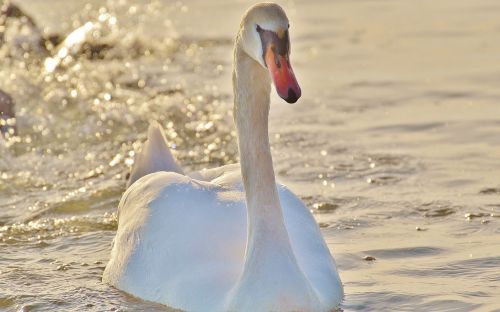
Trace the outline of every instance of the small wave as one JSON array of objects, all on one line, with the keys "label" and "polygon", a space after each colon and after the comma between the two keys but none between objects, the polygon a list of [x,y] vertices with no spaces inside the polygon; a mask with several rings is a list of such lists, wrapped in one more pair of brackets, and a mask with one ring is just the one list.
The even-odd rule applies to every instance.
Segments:
[{"label": "small wave", "polygon": [[0,227],[0,241],[4,244],[23,244],[29,242],[34,242],[40,244],[45,241],[53,239],[60,236],[79,233],[101,231],[114,231],[117,227],[117,218],[115,213],[106,213],[101,216],[75,216],[64,218],[43,218],[25,223],[17,223]]}]

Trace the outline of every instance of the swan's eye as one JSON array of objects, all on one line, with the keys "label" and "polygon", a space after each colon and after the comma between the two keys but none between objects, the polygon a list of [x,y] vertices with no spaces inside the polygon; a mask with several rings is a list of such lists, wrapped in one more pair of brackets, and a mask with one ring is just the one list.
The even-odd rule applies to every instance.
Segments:
[{"label": "swan's eye", "polygon": [[290,28],[290,24],[288,24],[287,28],[289,29]]},{"label": "swan's eye", "polygon": [[274,61],[277,67],[277,68],[281,68],[281,64],[279,59],[279,55],[274,47],[272,47],[272,49],[274,56]]},{"label": "swan's eye", "polygon": [[257,23],[256,27],[256,31],[260,33],[262,30],[261,28]]}]

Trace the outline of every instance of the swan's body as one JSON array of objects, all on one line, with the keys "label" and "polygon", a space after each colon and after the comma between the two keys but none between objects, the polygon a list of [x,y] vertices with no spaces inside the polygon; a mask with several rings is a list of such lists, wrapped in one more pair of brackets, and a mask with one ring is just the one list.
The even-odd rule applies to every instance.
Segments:
[{"label": "swan's body", "polygon": [[[194,311],[328,311],[338,306],[342,298],[342,286],[332,257],[310,212],[295,195],[275,181],[267,131],[270,85],[266,62],[279,92],[289,102],[295,102],[301,94],[290,67],[284,63],[277,67],[269,64],[270,56],[288,62],[288,55],[273,55],[272,44],[280,44],[280,38],[288,40],[287,27],[288,21],[281,8],[273,4],[263,4],[251,8],[244,17],[235,46],[235,66],[233,76],[235,96],[235,118],[238,130],[241,165],[230,165],[186,176],[169,151],[160,126],[154,123],[150,128],[146,145],[138,158],[131,176],[132,183],[123,196],[119,206],[119,223],[110,261],[104,273],[103,280],[133,295],[183,310]],[[254,38],[255,24],[259,32],[274,31],[278,34],[271,43]],[[285,83],[275,80],[278,75],[285,75]]]}]

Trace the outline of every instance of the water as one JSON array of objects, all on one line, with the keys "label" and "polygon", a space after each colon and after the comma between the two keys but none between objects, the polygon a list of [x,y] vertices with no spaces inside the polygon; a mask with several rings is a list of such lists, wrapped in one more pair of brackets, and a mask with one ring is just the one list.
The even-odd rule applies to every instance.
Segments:
[{"label": "water", "polygon": [[[500,311],[500,181],[500,118],[500,65],[499,61],[500,4],[495,1],[333,1],[316,1],[282,3],[291,20],[292,62],[303,91],[303,98],[295,105],[287,105],[273,94],[270,133],[277,176],[310,206],[337,261],[345,289],[344,311],[368,311],[379,310]],[[48,53],[36,47],[25,53],[36,34],[17,29],[19,21],[11,21],[11,40],[1,48],[0,87],[15,98],[19,137],[0,141],[0,311],[50,311],[169,310],[161,306],[135,299],[100,282],[117,225],[115,212],[134,155],[141,147],[150,118],[161,121],[180,161],[191,170],[237,162],[236,139],[231,115],[232,101],[230,80],[232,40],[242,13],[251,2],[199,1],[172,2],[162,1],[35,1],[16,1],[49,34],[66,34],[89,21],[100,25],[93,38],[53,73],[44,73],[43,63]]]}]

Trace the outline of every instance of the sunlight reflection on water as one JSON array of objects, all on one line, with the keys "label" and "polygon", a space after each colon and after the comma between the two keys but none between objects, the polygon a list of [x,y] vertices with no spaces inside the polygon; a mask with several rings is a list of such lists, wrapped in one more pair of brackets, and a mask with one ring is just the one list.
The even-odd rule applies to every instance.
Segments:
[{"label": "sunlight reflection on water", "polygon": [[[276,174],[297,193],[312,210],[338,263],[346,294],[344,310],[490,310],[500,307],[497,295],[500,283],[498,251],[500,201],[498,197],[499,117],[498,67],[489,52],[479,61],[473,55],[500,47],[489,40],[492,32],[500,27],[497,11],[486,8],[486,2],[444,1],[434,6],[423,3],[417,10],[409,3],[316,1],[307,3],[288,2],[284,4],[293,22],[291,32],[298,79],[303,85],[304,96],[297,105],[285,106],[273,97],[270,128]],[[141,149],[149,119],[160,120],[176,156],[190,169],[200,169],[238,161],[232,114],[232,100],[230,80],[232,39],[241,14],[249,3],[202,2],[128,1],[37,1],[18,1],[53,37],[46,47],[39,46],[40,34],[21,19],[9,18],[5,44],[0,49],[0,87],[14,97],[19,136],[0,141],[0,290],[0,309],[67,310],[71,311],[123,309],[138,310],[165,309],[130,297],[99,282],[116,228],[116,208],[135,154]],[[60,49],[64,35],[80,27],[82,41],[65,50]],[[55,4],[65,12],[57,19],[49,8]],[[213,19],[222,8],[228,12],[227,19]],[[205,30],[193,25],[193,19],[208,24]],[[482,23],[470,23],[468,18],[481,19]]]}]

